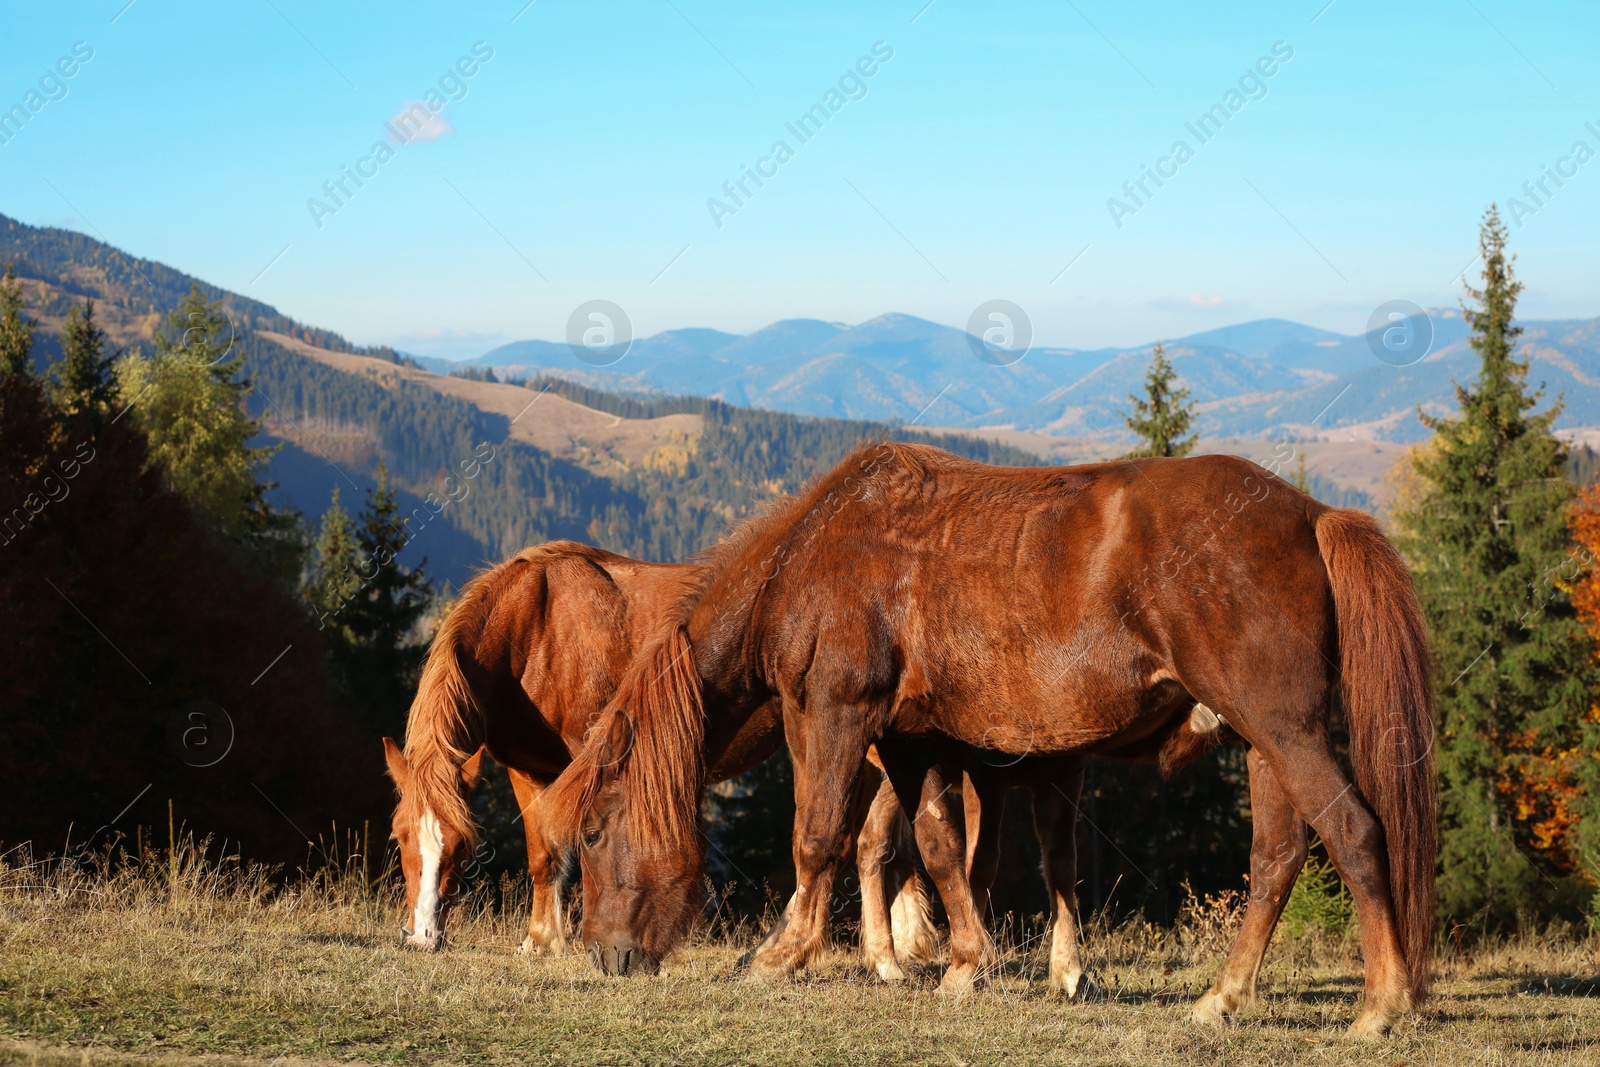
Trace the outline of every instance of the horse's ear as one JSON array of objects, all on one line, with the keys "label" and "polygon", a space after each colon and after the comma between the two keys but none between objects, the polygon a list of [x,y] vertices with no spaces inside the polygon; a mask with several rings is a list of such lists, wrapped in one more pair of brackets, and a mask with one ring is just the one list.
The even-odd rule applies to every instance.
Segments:
[{"label": "horse's ear", "polygon": [[635,744],[635,735],[632,720],[625,712],[619,710],[601,723],[592,750],[589,755],[602,778],[606,778],[620,771]]},{"label": "horse's ear", "polygon": [[461,768],[461,777],[463,788],[469,792],[475,788],[481,779],[483,758],[486,751],[486,746],[481,746],[478,750],[464,762]]},{"label": "horse's ear", "polygon": [[388,771],[389,775],[399,789],[404,790],[409,787],[412,776],[411,769],[400,746],[391,738],[384,736],[383,741]]}]

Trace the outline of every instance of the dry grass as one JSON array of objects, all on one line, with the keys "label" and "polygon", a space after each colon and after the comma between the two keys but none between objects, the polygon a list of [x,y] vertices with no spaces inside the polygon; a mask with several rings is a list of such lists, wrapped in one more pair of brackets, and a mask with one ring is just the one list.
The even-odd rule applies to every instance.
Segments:
[{"label": "dry grass", "polygon": [[1097,1004],[1066,1004],[1043,989],[1044,955],[1032,930],[1003,931],[1004,959],[983,990],[959,999],[941,997],[932,970],[901,989],[876,984],[844,948],[793,984],[755,986],[734,971],[735,958],[756,931],[713,922],[654,979],[606,979],[579,957],[537,959],[512,954],[522,934],[520,913],[471,905],[453,924],[451,950],[434,956],[397,950],[398,901],[392,880],[369,884],[355,866],[277,886],[260,873],[203,861],[189,850],[174,869],[161,857],[117,871],[0,862],[0,1063],[268,1062],[611,1063],[1085,1063],[1136,1064],[1175,1063],[1566,1064],[1600,1062],[1600,992],[1594,939],[1566,929],[1502,941],[1444,959],[1436,997],[1386,1045],[1352,1043],[1342,1036],[1360,992],[1359,963],[1351,938],[1308,937],[1276,945],[1263,976],[1264,1002],[1245,1021],[1224,1031],[1201,1030],[1186,1014],[1219,963],[1239,914],[1228,900],[1195,905],[1175,932],[1136,921],[1088,933],[1089,965],[1110,996]]}]

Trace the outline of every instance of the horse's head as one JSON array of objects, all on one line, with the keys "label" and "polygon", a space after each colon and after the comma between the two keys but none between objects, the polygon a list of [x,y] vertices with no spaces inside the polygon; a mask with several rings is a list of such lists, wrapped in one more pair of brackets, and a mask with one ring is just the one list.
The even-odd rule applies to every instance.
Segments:
[{"label": "horse's head", "polygon": [[702,904],[702,838],[697,809],[704,782],[702,763],[703,728],[697,676],[681,629],[651,653],[646,654],[590,731],[583,748],[540,802],[540,826],[553,846],[578,848],[583,882],[582,939],[592,963],[607,974],[653,973],[691,924]]},{"label": "horse's head", "polygon": [[475,838],[464,799],[476,785],[481,771],[482,748],[458,768],[452,767],[445,783],[432,780],[438,775],[418,773],[392,738],[383,738],[388,769],[400,795],[393,818],[392,836],[398,845],[406,886],[410,928],[403,927],[403,946],[433,951],[443,947],[446,916],[462,883],[462,870],[470,860]]}]

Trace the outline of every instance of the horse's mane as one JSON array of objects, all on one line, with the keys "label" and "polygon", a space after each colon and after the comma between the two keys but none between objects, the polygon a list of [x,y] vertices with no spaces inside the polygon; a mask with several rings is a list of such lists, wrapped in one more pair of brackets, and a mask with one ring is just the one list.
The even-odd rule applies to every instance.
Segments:
[{"label": "horse's mane", "polygon": [[430,809],[440,821],[472,843],[478,833],[460,780],[462,764],[481,746],[485,732],[483,709],[463,665],[481,639],[493,608],[511,585],[524,578],[527,566],[541,565],[566,554],[602,554],[578,543],[561,541],[525,549],[510,559],[476,573],[463,588],[458,602],[441,625],[432,642],[416,696],[410,708],[406,730],[404,754],[411,771],[411,788],[406,799]]},{"label": "horse's mane", "polygon": [[589,728],[584,744],[570,766],[543,795],[539,816],[546,833],[562,844],[575,840],[583,817],[610,773],[627,782],[631,799],[623,814],[628,838],[647,851],[685,850],[697,855],[701,850],[698,830],[699,806],[705,783],[704,746],[705,729],[700,679],[685,629],[676,625],[637,654],[610,702]]}]

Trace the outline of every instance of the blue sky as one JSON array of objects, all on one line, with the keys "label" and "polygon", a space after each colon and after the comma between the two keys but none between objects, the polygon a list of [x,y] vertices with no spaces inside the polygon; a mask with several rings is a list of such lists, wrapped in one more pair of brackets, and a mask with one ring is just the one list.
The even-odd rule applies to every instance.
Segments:
[{"label": "blue sky", "polygon": [[[1507,201],[1565,157],[1576,174],[1512,227],[1529,318],[1600,315],[1600,160],[1570,160],[1577,140],[1599,152],[1600,69],[1592,60],[1600,12],[1593,4],[1462,0],[1396,5],[1360,0],[1212,5],[1073,3],[718,4],[700,0],[425,5],[258,0],[221,4],[113,0],[9,6],[0,58],[0,109],[18,102],[82,40],[94,53],[0,149],[0,211],[34,224],[67,225],[250,295],[363,343],[393,342],[420,352],[471,354],[507,339],[561,337],[573,308],[596,297],[623,305],[640,334],[689,325],[745,332],[789,316],[856,322],[893,310],[961,326],[979,302],[1008,298],[1029,312],[1038,343],[1080,347],[1133,344],[1272,315],[1354,334],[1386,299],[1453,306],[1483,207]],[[438,85],[462,56],[473,75],[449,82],[442,123],[397,148],[334,212],[315,217],[307,201],[369,154],[391,117]],[[1293,50],[1203,145],[1185,125],[1225,98],[1275,45]],[[880,43],[894,55],[846,89],[822,130],[803,144],[787,128]],[[1171,178],[1116,223],[1106,201],[1165,157]],[[758,164],[774,174],[717,225],[706,202]],[[1169,157],[1181,138],[1194,153],[1180,167]],[[793,155],[778,166],[770,151],[782,139]]]}]

